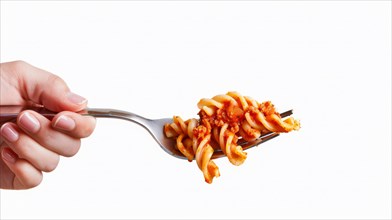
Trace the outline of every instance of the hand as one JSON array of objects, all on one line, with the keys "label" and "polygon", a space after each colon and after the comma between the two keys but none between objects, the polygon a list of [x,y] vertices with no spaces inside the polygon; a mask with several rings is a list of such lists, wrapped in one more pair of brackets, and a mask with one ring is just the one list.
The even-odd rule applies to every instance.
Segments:
[{"label": "hand", "polygon": [[71,92],[64,81],[59,77],[48,72],[37,68],[22,61],[14,61],[16,62],[1,63],[0,88],[0,105],[23,105],[40,104],[53,111],[59,112],[51,121],[36,112],[28,110],[24,111],[19,114],[15,123],[8,122],[2,125],[0,129],[0,149],[1,153],[0,168],[0,188],[7,189],[26,189],[34,187],[40,184],[43,178],[42,172],[49,172],[54,170],[57,166],[61,155],[68,157],[75,155],[78,151],[81,143],[80,139],[88,136],[92,133],[95,127],[95,118],[88,116],[82,116],[74,112],[76,112],[86,108],[87,100],[80,96]]}]

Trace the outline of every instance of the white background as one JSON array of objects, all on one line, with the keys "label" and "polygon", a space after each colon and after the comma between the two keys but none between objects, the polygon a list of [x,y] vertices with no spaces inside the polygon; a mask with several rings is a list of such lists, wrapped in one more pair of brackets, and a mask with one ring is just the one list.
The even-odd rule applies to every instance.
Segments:
[{"label": "white background", "polygon": [[66,80],[72,90],[88,98],[90,107],[105,107],[123,109],[151,118],[171,117],[178,114],[184,118],[197,117],[197,103],[200,98],[207,98],[233,90],[252,97],[259,101],[271,100],[280,111],[294,108],[294,116],[302,121],[301,131],[285,134],[257,148],[249,150],[246,162],[237,168],[224,159],[215,160],[222,174],[210,185],[206,183],[196,164],[173,158],[163,152],[142,127],[125,121],[100,119],[92,136],[84,140],[80,152],[72,158],[63,158],[55,171],[45,174],[43,183],[32,190],[14,191],[1,190],[1,219],[84,218],[253,218],[276,219],[312,218],[391,219],[391,1],[368,2],[364,1],[297,1],[258,1],[238,2],[234,1],[114,2],[105,1],[91,2],[23,2],[1,1],[1,62],[23,60],[54,73]]}]

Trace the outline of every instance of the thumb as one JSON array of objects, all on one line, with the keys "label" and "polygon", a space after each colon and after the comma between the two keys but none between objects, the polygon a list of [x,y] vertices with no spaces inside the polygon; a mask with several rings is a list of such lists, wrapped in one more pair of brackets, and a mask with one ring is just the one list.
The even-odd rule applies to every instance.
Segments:
[{"label": "thumb", "polygon": [[31,65],[24,62],[18,61],[22,63],[18,65],[17,71],[19,82],[24,91],[24,96],[26,101],[30,101],[42,105],[46,108],[53,111],[58,112],[67,110],[75,112],[86,108],[87,104],[87,100],[81,96],[71,92],[64,80],[58,76],[44,70],[35,67]]}]

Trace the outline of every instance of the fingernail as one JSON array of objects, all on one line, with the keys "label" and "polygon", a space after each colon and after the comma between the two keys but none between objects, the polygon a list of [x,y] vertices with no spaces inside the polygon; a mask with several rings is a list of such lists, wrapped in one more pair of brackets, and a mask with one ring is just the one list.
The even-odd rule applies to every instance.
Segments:
[{"label": "fingernail", "polygon": [[4,148],[2,152],[2,158],[6,161],[10,163],[15,163],[18,158],[18,155],[9,148]]},{"label": "fingernail", "polygon": [[53,126],[56,128],[67,131],[70,131],[74,129],[76,125],[74,120],[68,116],[62,115],[58,117],[56,121],[55,121]]},{"label": "fingernail", "polygon": [[40,124],[38,120],[31,114],[27,112],[24,112],[19,119],[19,123],[21,127],[32,133],[34,133],[38,132],[40,128]]},{"label": "fingernail", "polygon": [[18,132],[9,124],[4,124],[0,129],[1,134],[6,140],[10,142],[14,142],[18,140],[19,136]]},{"label": "fingernail", "polygon": [[67,95],[68,100],[75,104],[79,105],[83,104],[87,102],[87,99],[81,96],[71,92]]}]

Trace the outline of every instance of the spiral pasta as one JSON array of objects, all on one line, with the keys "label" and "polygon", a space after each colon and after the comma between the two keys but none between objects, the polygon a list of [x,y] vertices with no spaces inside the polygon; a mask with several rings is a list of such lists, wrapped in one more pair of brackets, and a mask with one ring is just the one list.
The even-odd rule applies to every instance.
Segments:
[{"label": "spiral pasta", "polygon": [[300,122],[291,117],[283,120],[280,115],[275,109],[274,105],[269,101],[260,103],[250,97],[241,95],[240,93],[232,91],[222,95],[217,95],[211,98],[204,98],[199,101],[197,105],[200,110],[198,114],[200,119],[191,118],[185,121],[180,116],[174,116],[172,123],[165,124],[164,128],[164,132],[167,137],[176,139],[176,148],[190,161],[195,159],[198,166],[202,172],[207,183],[212,183],[214,177],[220,177],[218,166],[211,160],[214,150],[220,149],[227,157],[232,164],[237,166],[242,164],[247,157],[247,154],[237,142],[241,138],[247,141],[255,140],[265,133],[272,132],[281,133],[300,129]]}]

